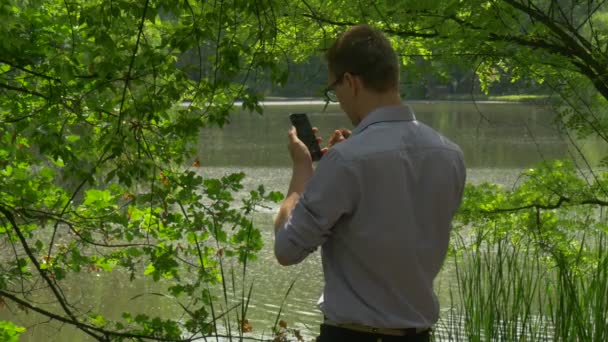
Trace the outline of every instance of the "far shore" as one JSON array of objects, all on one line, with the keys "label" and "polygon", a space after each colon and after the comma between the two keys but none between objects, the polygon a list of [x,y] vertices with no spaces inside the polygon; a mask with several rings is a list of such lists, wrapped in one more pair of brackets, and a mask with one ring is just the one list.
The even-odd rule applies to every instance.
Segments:
[{"label": "far shore", "polygon": [[[404,99],[404,104],[422,104],[445,103],[466,103],[489,104],[521,104],[544,105],[549,102],[551,96],[545,95],[515,95],[485,96],[482,98],[472,97],[469,95],[458,95],[447,98],[425,99]],[[263,107],[288,105],[292,106],[296,105],[325,105],[326,101],[321,98],[297,97],[286,97],[268,96],[258,103]],[[235,101],[233,106],[242,106],[243,101]],[[187,106],[192,102],[188,101],[184,101],[181,106]],[[330,102],[327,106],[336,106],[339,104]]]},{"label": "far shore", "polygon": [[[404,99],[404,103],[449,103],[471,103],[473,102],[483,104],[499,104],[510,103],[541,104],[545,103],[549,100],[549,96],[545,95],[511,95],[489,96],[472,97],[469,95],[460,95],[456,96],[444,97],[433,99]],[[268,96],[259,104],[270,106],[286,104],[294,105],[303,104],[301,105],[314,104],[325,104],[325,100],[318,98],[296,97],[284,97]],[[234,105],[241,104],[243,102],[238,101]]]}]

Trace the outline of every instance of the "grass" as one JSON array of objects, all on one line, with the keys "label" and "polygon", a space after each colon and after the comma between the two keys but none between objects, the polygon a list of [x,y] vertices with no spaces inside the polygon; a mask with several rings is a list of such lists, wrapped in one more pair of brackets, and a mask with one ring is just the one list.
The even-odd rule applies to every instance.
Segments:
[{"label": "grass", "polygon": [[435,100],[458,101],[472,101],[473,99],[476,101],[498,101],[511,102],[534,103],[545,103],[549,99],[549,95],[531,94],[517,94],[503,95],[465,94],[448,94],[444,95],[441,95],[435,98],[425,99],[430,101]]},{"label": "grass", "polygon": [[433,336],[436,341],[608,341],[608,258],[605,232],[596,232],[583,239],[577,255],[565,255],[556,248],[543,246],[533,237],[515,242],[507,236],[490,243],[482,239],[471,242],[457,235],[453,242],[459,252],[454,257],[456,268],[457,290],[450,292],[451,304],[449,312],[442,320]]},{"label": "grass", "polygon": [[512,94],[514,95],[498,95],[488,96],[488,100],[493,101],[503,101],[524,102],[542,102],[546,101],[549,97],[548,95],[542,95],[524,94],[518,95]]}]

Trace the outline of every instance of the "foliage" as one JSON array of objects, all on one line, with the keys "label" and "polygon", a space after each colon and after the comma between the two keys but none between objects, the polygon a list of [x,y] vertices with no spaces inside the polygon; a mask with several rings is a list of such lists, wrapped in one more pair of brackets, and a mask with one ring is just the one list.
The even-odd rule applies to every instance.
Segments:
[{"label": "foliage", "polygon": [[[251,215],[261,204],[282,199],[279,193],[267,193],[262,186],[240,199],[234,194],[242,191],[244,174],[238,173],[215,179],[201,177],[197,146],[201,127],[226,124],[235,99],[242,99],[244,109],[261,112],[258,95],[242,83],[247,77],[263,70],[278,72],[274,44],[277,33],[269,29],[271,4],[240,1],[207,3],[203,2],[150,0],[142,1],[112,1],[4,0],[0,5],[0,38],[0,243],[3,257],[0,266],[0,297],[43,315],[74,326],[96,340],[133,338],[186,339],[214,332],[217,318],[230,313],[228,307],[211,309],[210,287],[225,283],[223,265],[233,258],[245,266],[262,246],[260,231],[252,225]],[[122,318],[114,321],[82,303],[65,287],[65,281],[74,275],[85,277],[99,272],[125,272],[133,279],[147,277],[164,285],[175,302],[185,309],[186,319],[165,319],[136,312],[125,312]],[[30,299],[38,295],[48,295],[59,304],[53,307],[41,307]],[[195,66],[178,61],[181,54],[194,50],[199,64]],[[199,71],[195,82],[186,76],[193,67]]]},{"label": "foliage", "polygon": [[541,164],[520,174],[519,182],[511,189],[491,184],[469,185],[466,190],[465,200],[456,218],[451,252],[456,269],[458,285],[453,291],[448,330],[455,335],[464,335],[466,341],[496,340],[605,340],[608,336],[606,324],[608,308],[604,299],[608,290],[606,243],[608,235],[608,227],[605,209],[608,205],[608,173],[581,175],[572,162],[556,161]]},{"label": "foliage", "polygon": [[17,342],[20,334],[25,331],[25,328],[17,326],[10,322],[4,321],[0,321],[0,340],[7,342]]},{"label": "foliage", "polygon": [[605,232],[606,226],[596,211],[608,205],[608,173],[597,173],[592,171],[588,174],[581,175],[572,161],[554,161],[540,164],[536,167],[524,171],[520,174],[519,181],[511,191],[495,184],[483,184],[467,187],[463,203],[456,218],[455,230],[474,229],[476,236],[484,237],[485,242],[489,236],[499,239],[506,236],[515,242],[531,235],[536,236],[538,246],[565,257],[579,254],[578,246],[572,242],[580,238],[581,232]]},{"label": "foliage", "polygon": [[479,77],[481,89],[487,93],[492,85],[501,83],[505,77],[508,82],[526,81],[532,88],[539,83],[551,89],[555,100],[553,104],[562,116],[561,122],[581,135],[593,134],[607,141],[608,117],[605,110],[608,99],[608,57],[606,46],[608,42],[608,4],[603,1],[587,1],[527,0],[487,1],[483,0],[391,1],[360,0],[355,3],[345,0],[328,1],[316,0],[297,1],[292,13],[295,21],[303,23],[304,30],[285,30],[298,45],[290,52],[297,55],[310,50],[311,40],[318,50],[327,48],[334,34],[354,24],[364,22],[380,28],[389,35],[401,58],[402,65],[409,75],[434,73],[448,77],[457,84],[460,80],[453,71],[457,69],[474,71]]}]

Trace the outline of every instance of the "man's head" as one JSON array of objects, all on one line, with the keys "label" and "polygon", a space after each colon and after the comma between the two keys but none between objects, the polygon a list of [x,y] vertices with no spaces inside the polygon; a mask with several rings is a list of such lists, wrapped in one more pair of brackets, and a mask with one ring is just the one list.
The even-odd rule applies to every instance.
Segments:
[{"label": "man's head", "polygon": [[379,106],[399,103],[399,64],[397,56],[388,39],[378,30],[364,24],[352,27],[338,37],[336,41],[326,53],[329,70],[329,88],[335,92],[342,108],[348,115],[355,125],[371,110]]}]

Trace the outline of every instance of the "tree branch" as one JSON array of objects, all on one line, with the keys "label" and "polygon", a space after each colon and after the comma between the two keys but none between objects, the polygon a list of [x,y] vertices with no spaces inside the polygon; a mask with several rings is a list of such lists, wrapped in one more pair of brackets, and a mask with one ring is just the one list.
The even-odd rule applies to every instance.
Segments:
[{"label": "tree branch", "polygon": [[[58,223],[62,223],[68,226],[71,232],[77,236],[80,240],[80,241],[93,246],[109,248],[117,248],[140,247],[145,247],[150,246],[150,244],[142,243],[123,243],[113,244],[103,243],[88,239],[85,237],[77,230],[73,227],[77,224],[64,219],[60,216],[56,216],[54,213],[50,213],[37,210],[21,210],[20,213],[29,218],[36,219],[45,219],[54,220]],[[34,213],[38,215],[33,215],[27,212]],[[46,255],[50,258],[50,252]]]},{"label": "tree branch", "polygon": [[[91,330],[102,334],[105,336],[113,336],[126,338],[143,339],[157,341],[186,342],[192,341],[192,339],[170,339],[138,334],[124,333],[108,330],[85,324],[76,320],[70,319],[38,307],[33,305],[27,301],[23,300],[12,294],[3,290],[0,290],[0,297],[4,297],[9,299],[20,305],[54,320],[74,326],[82,330]],[[94,335],[99,341],[104,341],[104,339]]]},{"label": "tree branch", "polygon": [[[383,29],[384,32],[393,34],[405,37],[432,38],[442,38],[438,33],[423,33],[415,31],[403,31],[391,29]],[[357,25],[357,23],[340,21],[337,21],[325,18],[312,14],[303,14],[304,17],[310,18],[317,21],[337,26],[352,26]]]},{"label": "tree branch", "polygon": [[0,88],[2,88],[27,94],[43,98],[48,101],[50,99],[45,95],[36,91],[35,91],[20,87],[16,87],[6,84],[0,83]]},{"label": "tree branch", "polygon": [[[48,285],[61,306],[66,313],[74,322],[79,322],[68,306],[67,302],[58,289],[56,285],[49,276],[46,271],[41,268],[40,264],[30,248],[23,234],[19,228],[12,213],[8,209],[3,206],[0,206],[0,211],[8,220],[19,239],[24,250],[32,263],[38,272]],[[100,338],[92,332],[87,329],[81,329],[87,334],[99,340]]]},{"label": "tree branch", "polygon": [[56,78],[54,78],[45,74],[30,70],[24,67],[25,66],[18,65],[14,63],[4,59],[0,59],[0,63],[3,63],[8,65],[13,68],[20,70],[29,74],[49,80],[53,80],[56,81],[61,82],[61,80]]},{"label": "tree branch", "polygon": [[[5,297],[20,305],[54,320],[74,326],[81,329],[86,328],[100,333],[106,336],[113,336],[126,338],[139,339],[164,342],[189,342],[201,339],[199,338],[177,339],[171,339],[131,333],[123,333],[115,331],[111,331],[68,319],[62,316],[35,306],[28,302],[10,293],[0,289],[0,298]],[[259,341],[272,341],[270,340],[260,339],[252,337],[241,337],[246,340]],[[217,335],[207,336],[208,337],[229,338],[233,336]],[[227,313],[227,312],[216,318],[219,318]],[[238,303],[235,307],[239,305]]]},{"label": "tree branch", "polygon": [[132,71],[140,42],[141,36],[143,31],[143,27],[145,22],[146,14],[149,4],[150,0],[146,0],[143,11],[142,16],[139,27],[136,43],[134,47],[128,71],[123,90],[122,98],[119,111],[117,126],[117,133],[119,133],[122,124],[124,104],[126,99],[126,94],[131,76]]},{"label": "tree branch", "polygon": [[[608,97],[608,67],[603,63],[595,58],[585,47],[592,46],[578,32],[572,36],[569,32],[573,30],[566,28],[568,32],[561,28],[558,24],[545,14],[534,8],[521,4],[514,0],[504,0],[511,6],[520,12],[528,15],[532,19],[545,26],[550,32],[554,34],[559,43],[553,43],[540,37],[526,36],[515,36],[505,35],[498,32],[489,32],[488,41],[500,41],[530,48],[536,48],[568,58],[580,73],[592,81],[595,87],[607,100]],[[443,35],[437,32],[404,31],[387,28],[384,32],[403,37],[449,39],[450,35]],[[478,31],[485,29],[453,15],[448,16],[430,13],[423,13],[422,16],[443,18],[454,22],[467,29]],[[352,26],[358,24],[353,22],[332,20],[313,13],[306,13],[302,16],[324,23],[337,26]]]},{"label": "tree branch", "polygon": [[[573,29],[569,29],[570,34],[559,27],[556,21],[539,10],[524,5],[514,0],[504,0],[507,4],[537,20],[558,37],[559,37],[562,49],[571,52],[566,56],[579,58],[586,66],[590,70],[585,70],[581,69],[581,72],[591,80],[599,92],[608,100],[608,80],[607,82],[608,69],[607,65],[593,57],[593,51],[589,48],[584,48],[593,46],[585,39],[577,33],[579,32],[572,33]],[[591,69],[591,74],[588,73]],[[574,34],[574,38],[571,34]]]},{"label": "tree branch", "polygon": [[[573,202],[568,197],[561,196],[557,202],[553,204],[549,204],[545,205],[536,203],[518,207],[508,208],[500,208],[492,210],[479,210],[485,214],[494,214],[501,213],[514,212],[534,208],[538,210],[550,210],[559,208],[566,203]],[[583,200],[575,203],[572,205],[587,205],[592,204],[604,207],[608,205],[608,201],[604,201],[597,199],[589,199],[587,200]]]}]

